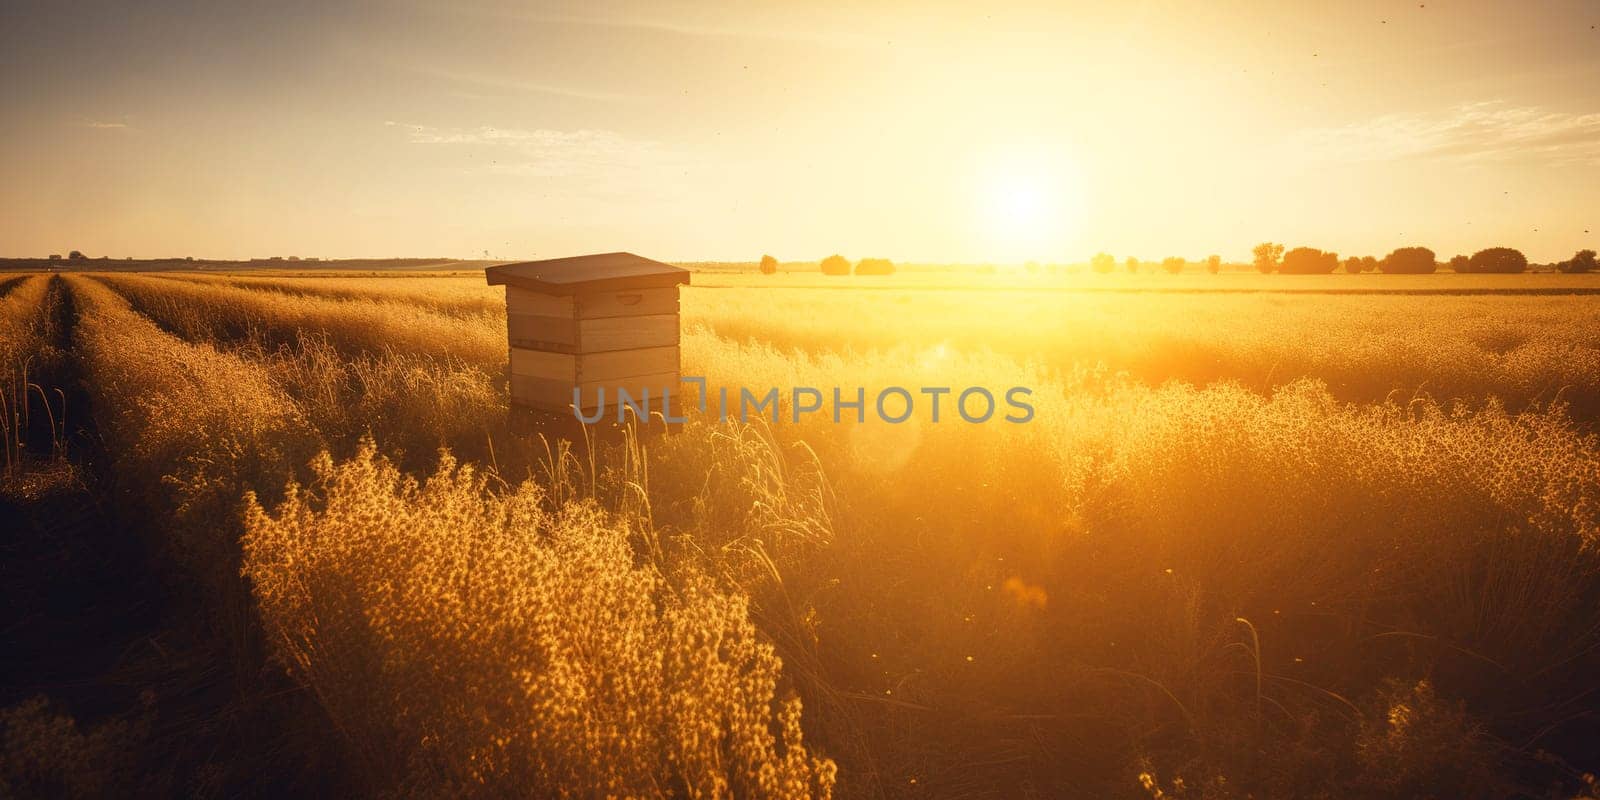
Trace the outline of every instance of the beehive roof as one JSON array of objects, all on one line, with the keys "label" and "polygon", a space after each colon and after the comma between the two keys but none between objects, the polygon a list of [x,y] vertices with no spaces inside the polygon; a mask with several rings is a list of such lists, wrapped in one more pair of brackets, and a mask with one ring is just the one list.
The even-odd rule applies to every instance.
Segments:
[{"label": "beehive roof", "polygon": [[626,252],[614,252],[508,264],[487,268],[486,275],[488,285],[511,285],[549,294],[568,295],[583,291],[660,287],[689,283],[689,271],[681,268]]}]

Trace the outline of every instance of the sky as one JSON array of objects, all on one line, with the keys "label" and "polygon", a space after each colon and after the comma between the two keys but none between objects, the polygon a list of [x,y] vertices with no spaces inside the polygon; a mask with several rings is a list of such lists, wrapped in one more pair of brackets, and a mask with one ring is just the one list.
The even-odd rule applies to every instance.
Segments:
[{"label": "sky", "polygon": [[1600,246],[1600,3],[1595,0],[1350,2],[1063,2],[1035,3],[311,2],[8,2],[0,7],[0,256],[38,256],[78,249],[93,257],[437,256],[530,259],[623,249],[665,260],[814,260],[831,253],[931,263],[1080,262],[1098,251],[1147,259],[1214,254],[1242,261],[1261,240],[1367,255],[1420,244],[1446,257],[1491,246],[1516,246],[1541,263]]}]

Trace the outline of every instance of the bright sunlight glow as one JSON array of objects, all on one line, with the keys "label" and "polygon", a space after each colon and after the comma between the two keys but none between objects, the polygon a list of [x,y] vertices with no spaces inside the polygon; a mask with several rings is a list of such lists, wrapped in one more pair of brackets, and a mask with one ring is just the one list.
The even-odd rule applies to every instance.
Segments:
[{"label": "bright sunlight glow", "polygon": [[1049,222],[1047,190],[1035,176],[1006,176],[997,180],[988,199],[993,225],[1009,234],[1025,233],[1037,230]]},{"label": "bright sunlight glow", "polygon": [[984,251],[1010,263],[1034,260],[1044,262],[1065,258],[1081,230],[1083,213],[1081,181],[1068,160],[1060,152],[1045,150],[1028,151],[1020,148],[983,162],[979,169],[974,193],[977,203],[975,211]]}]

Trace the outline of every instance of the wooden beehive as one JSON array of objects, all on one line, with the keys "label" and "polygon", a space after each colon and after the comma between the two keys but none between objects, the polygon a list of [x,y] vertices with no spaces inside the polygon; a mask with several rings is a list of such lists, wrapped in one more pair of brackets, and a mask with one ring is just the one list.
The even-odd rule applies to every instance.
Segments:
[{"label": "wooden beehive", "polygon": [[573,388],[581,389],[582,411],[597,409],[602,386],[606,410],[616,409],[619,388],[638,401],[648,388],[651,404],[658,407],[663,388],[679,391],[679,285],[689,282],[689,271],[629,253],[618,252],[503,265],[486,270],[488,284],[506,286],[511,402],[515,406],[569,414],[573,406]]}]

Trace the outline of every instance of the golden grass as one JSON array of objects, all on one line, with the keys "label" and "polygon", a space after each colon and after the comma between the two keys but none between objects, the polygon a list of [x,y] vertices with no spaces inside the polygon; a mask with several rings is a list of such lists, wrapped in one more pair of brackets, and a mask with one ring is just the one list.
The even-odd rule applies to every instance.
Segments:
[{"label": "golden grass", "polygon": [[244,492],[275,486],[316,451],[317,439],[298,405],[279,388],[261,366],[206,344],[180,341],[131,309],[123,299],[91,278],[67,277],[79,315],[72,334],[99,434],[113,460],[126,498],[149,518],[167,520],[163,546],[174,560],[200,581],[229,635],[240,636],[249,612],[238,604],[246,598],[239,580],[238,516]]},{"label": "golden grass", "polygon": [[[1538,765],[1583,757],[1572,724],[1595,709],[1592,676],[1600,666],[1600,443],[1590,431],[1600,313],[1587,299],[1486,297],[980,296],[898,293],[685,291],[684,371],[726,386],[1032,386],[1036,417],[1030,424],[933,422],[924,410],[907,423],[726,424],[698,417],[670,437],[602,452],[591,466],[554,451],[536,481],[515,486],[449,457],[421,483],[404,476],[432,444],[462,445],[503,418],[503,329],[402,303],[330,299],[190,281],[107,278],[160,328],[94,281],[71,279],[83,316],[74,334],[108,446],[135,493],[192,538],[201,504],[223,537],[240,530],[239,497],[284,486],[318,445],[350,458],[316,458],[309,483],[247,503],[245,561],[272,650],[329,712],[372,790],[399,793],[750,796],[825,794],[835,785],[842,796],[1093,796],[1178,793],[1176,780],[1209,796],[1505,796],[1564,773]],[[1571,398],[1578,420],[1540,400]],[[470,358],[459,343],[494,340]]]},{"label": "golden grass", "polygon": [[390,350],[456,360],[494,371],[507,357],[506,333],[481,319],[465,319],[436,313],[410,305],[369,300],[338,300],[156,278],[145,275],[107,275],[96,277],[125,296],[144,313],[161,320],[163,325],[193,340],[243,339],[253,333],[274,344],[293,343],[310,333],[324,334],[341,352],[352,355],[360,353],[379,354]]},{"label": "golden grass", "polygon": [[49,278],[44,276],[23,276],[9,279],[0,276],[0,364],[16,368],[36,354],[42,345],[40,328],[43,309]]},{"label": "golden grass", "polygon": [[462,278],[403,276],[377,278],[328,275],[316,277],[277,277],[218,274],[198,275],[167,273],[160,277],[203,284],[216,284],[325,298],[370,300],[413,305],[458,316],[484,316],[504,318],[505,299],[503,287],[489,287],[482,273]]},{"label": "golden grass", "polygon": [[[1103,365],[1152,384],[1174,379],[1200,384],[1232,379],[1262,392],[1301,377],[1321,378],[1342,399],[1370,401],[1421,394],[1445,399],[1498,397],[1513,406],[1564,399],[1586,415],[1600,411],[1600,344],[1584,332],[1600,324],[1600,310],[1585,297],[1116,294],[989,291],[872,291],[717,289],[684,291],[683,314],[686,329],[703,328],[725,339],[758,341],[789,352],[856,352],[905,346],[998,352],[1058,369]],[[147,279],[119,276],[116,285],[166,326],[209,340],[254,329],[282,342],[305,331],[323,331],[342,353],[393,351],[461,358],[494,374],[505,361],[499,289],[471,277],[333,278],[184,276],[181,283],[247,285],[260,291],[276,286],[305,299],[190,289],[163,296]],[[1328,276],[1353,281],[1402,282],[1414,278],[1454,284],[1498,276]],[[1513,280],[1518,286],[1568,276],[1529,275]],[[357,304],[347,308],[327,299],[341,297]],[[1261,284],[1263,276],[1241,276]]]},{"label": "golden grass", "polygon": [[30,446],[41,450],[33,433],[42,423],[48,435],[50,455],[61,461],[65,457],[66,413],[65,399],[58,387],[44,385],[62,356],[55,347],[54,315],[49,276],[0,276],[0,436],[3,440],[3,459],[0,463],[0,479],[8,483],[18,478],[30,458],[46,453],[29,453]]},{"label": "golden grass", "polygon": [[1586,297],[1429,296],[1155,295],[983,292],[894,292],[691,290],[684,293],[683,312],[686,328],[703,328],[725,339],[759,342],[782,351],[821,353],[912,347],[938,350],[993,351],[1059,369],[1101,365],[1151,384],[1177,379],[1198,384],[1232,379],[1262,392],[1305,376],[1324,380],[1339,398],[1368,401],[1425,394],[1442,399],[1498,397],[1513,405],[1563,398],[1591,414],[1600,413],[1600,340],[1587,333],[1600,326],[1600,304]]},{"label": "golden grass", "polygon": [[[378,492],[379,497],[347,500],[413,508],[411,514],[390,519],[331,517],[317,522],[293,494],[276,522],[252,505],[247,573],[256,587],[264,627],[292,673],[307,682],[345,732],[374,786],[494,796],[531,785],[609,787],[618,794],[692,793],[696,796],[827,796],[832,784],[832,763],[808,755],[800,740],[798,700],[777,695],[781,662],[750,626],[742,599],[672,566],[673,582],[654,566],[635,567],[628,544],[632,523],[581,503],[541,518],[538,490],[531,485],[497,500],[481,479],[446,464],[420,497],[368,448],[342,469],[374,472],[378,481],[346,489]],[[80,317],[74,333],[103,436],[132,497],[167,529],[172,556],[201,579],[225,626],[239,622],[229,588],[237,585],[239,497],[279,486],[320,438],[358,435],[349,412],[323,412],[338,400],[310,403],[313,388],[339,393],[349,380],[379,382],[366,396],[407,392],[406,375],[358,358],[348,363],[317,339],[296,350],[220,349],[208,340],[185,341],[165,332],[95,279],[71,278]],[[457,621],[388,604],[397,577],[409,572],[413,595],[431,594],[456,574],[463,552],[505,573],[478,586],[473,604]],[[322,605],[309,620],[283,599],[300,591],[366,621],[371,615],[408,614],[421,626],[399,632],[443,639],[381,642],[357,636],[315,637],[305,628],[359,624]],[[505,692],[492,700],[432,659],[452,640],[462,661]],[[541,647],[513,637],[501,650],[459,647],[462,635],[502,641],[525,628],[535,610],[549,638]],[[390,663],[403,652],[422,657],[400,674],[341,674],[341,658]],[[424,672],[437,676],[426,692],[440,700],[432,712],[394,697],[370,705],[373,691],[415,691]],[[400,537],[444,545],[447,530],[467,551],[413,548]],[[330,460],[314,466],[324,488],[332,478]],[[487,723],[470,700],[500,708]],[[397,545],[416,561],[409,568],[395,561]],[[378,400],[384,412],[405,415],[408,409]],[[197,332],[219,329],[196,315]],[[303,401],[284,388],[306,389]],[[641,738],[640,724],[657,735]]]},{"label": "golden grass", "polygon": [[[889,779],[955,792],[1002,786],[1116,786],[1138,753],[1158,753],[1161,765],[1209,751],[1207,765],[1270,795],[1297,794],[1312,786],[1360,794],[1383,776],[1361,770],[1349,748],[1383,689],[1373,676],[1451,675],[1442,684],[1478,714],[1497,717],[1558,703],[1584,690],[1599,640],[1586,599],[1600,584],[1600,446],[1559,413],[1453,409],[1426,400],[1358,406],[1341,403],[1320,383],[1299,381],[1265,396],[1234,385],[1146,387],[1097,372],[1079,372],[1061,381],[999,357],[909,348],[848,358],[790,354],[701,334],[685,337],[685,363],[719,382],[790,385],[856,384],[1034,386],[1038,420],[1026,426],[933,424],[923,415],[903,425],[832,425],[814,416],[779,433],[814,450],[846,507],[831,545],[784,573],[788,595],[814,598],[819,651],[847,664],[825,678],[831,686],[908,704],[859,717]],[[711,466],[683,436],[651,465],[656,516],[691,528],[705,501],[681,497]],[[1349,761],[1347,775],[1313,777],[1291,754],[1298,748]],[[1279,753],[1272,769],[1222,755],[1263,749]],[[1540,729],[1517,722],[1497,733],[1525,739]],[[844,761],[841,786],[852,786],[854,762]],[[1072,754],[1039,743],[1077,741]],[[1276,715],[1260,728],[1258,704]],[[1508,686],[1507,675],[1544,677]]]},{"label": "golden grass", "polygon": [[[1445,399],[1498,397],[1515,406],[1564,399],[1585,415],[1600,412],[1600,344],[1584,332],[1600,324],[1600,311],[1584,297],[1187,295],[978,292],[690,290],[683,292],[685,329],[703,328],[725,339],[759,341],[783,351],[858,352],[902,346],[998,352],[1060,370],[1101,365],[1152,384],[1174,379],[1200,384],[1233,379],[1261,392],[1303,376],[1323,379],[1338,398],[1365,401],[1421,394]],[[273,342],[289,341],[307,331],[325,332],[342,353],[392,351],[460,358],[495,375],[505,362],[502,316],[494,312],[457,318],[433,311],[466,294],[492,305],[499,292],[475,278],[195,278],[184,284],[246,280],[259,289],[275,282],[339,286],[334,293],[391,298],[387,301],[349,300],[351,307],[308,293],[302,301],[262,292],[180,290],[163,294],[145,278],[120,276],[112,280],[149,314],[192,338],[217,339],[257,331]],[[1486,276],[1420,276],[1461,281]],[[431,284],[441,306],[426,300]],[[404,282],[401,292],[382,287]],[[1551,276],[1523,276],[1526,283]]]},{"label": "golden grass", "polygon": [[[418,310],[404,311],[396,317],[412,319],[398,342],[383,340],[382,331],[352,329],[341,317],[346,302],[221,287],[224,297],[209,297],[210,286],[179,285],[205,299],[183,299],[163,293],[172,282],[137,278],[107,281],[153,320],[195,342],[207,343],[265,367],[273,381],[299,403],[311,423],[338,452],[348,454],[362,435],[373,435],[391,455],[405,454],[410,467],[432,462],[434,450],[443,446],[474,457],[486,457],[489,437],[505,433],[506,411],[503,343],[488,364],[465,362],[447,346],[420,343],[431,335],[465,336],[471,339],[505,341],[491,332],[503,326],[475,324]],[[300,319],[316,318],[327,323],[322,327],[262,323],[255,315],[263,311],[255,302],[262,295],[272,303],[300,307]],[[377,306],[367,301],[349,301],[362,310]]]},{"label": "golden grass", "polygon": [[538,485],[498,490],[474,470],[446,459],[424,484],[408,480],[369,446],[345,464],[319,459],[311,489],[290,488],[288,499],[271,514],[252,502],[247,521],[246,566],[278,656],[320,699],[377,787],[426,796],[499,796],[548,793],[622,797],[825,797],[831,794],[834,766],[809,754],[801,741],[799,701],[776,699],[782,664],[747,620],[745,601],[689,576],[670,583],[652,565],[638,566],[629,539],[636,522],[606,513],[588,502],[568,502],[552,510]]},{"label": "golden grass", "polygon": [[296,400],[323,439],[338,452],[348,453],[364,435],[381,442],[387,453],[414,468],[432,464],[439,447],[484,459],[489,438],[505,435],[507,404],[502,375],[428,355],[387,351],[349,356],[339,353],[324,336],[310,334],[294,344],[272,348],[253,338],[228,349],[265,369],[275,383]]}]

